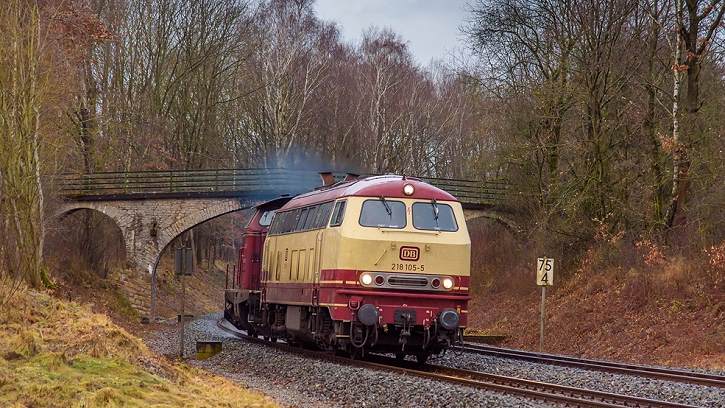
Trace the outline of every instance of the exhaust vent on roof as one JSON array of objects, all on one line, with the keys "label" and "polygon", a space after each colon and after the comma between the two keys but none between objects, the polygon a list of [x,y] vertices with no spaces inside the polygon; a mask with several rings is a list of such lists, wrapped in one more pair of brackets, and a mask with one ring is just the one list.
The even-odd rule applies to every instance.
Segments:
[{"label": "exhaust vent on roof", "polygon": [[347,173],[345,178],[344,179],[345,182],[358,180],[360,175],[358,174],[351,173]]},{"label": "exhaust vent on roof", "polygon": [[327,187],[333,185],[335,182],[334,176],[332,172],[319,172],[322,181],[322,185],[323,187]]}]

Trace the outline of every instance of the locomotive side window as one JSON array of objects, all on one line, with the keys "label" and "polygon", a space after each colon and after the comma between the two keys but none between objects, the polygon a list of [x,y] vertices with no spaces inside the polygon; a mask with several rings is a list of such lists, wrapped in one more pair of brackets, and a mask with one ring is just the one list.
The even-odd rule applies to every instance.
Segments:
[{"label": "locomotive side window", "polygon": [[390,201],[382,198],[367,200],[363,203],[359,222],[361,226],[371,227],[403,229],[407,224],[405,209],[405,203],[398,201]]},{"label": "locomotive side window", "polygon": [[274,217],[271,224],[269,232],[270,235],[278,234],[280,230],[281,224],[282,224],[284,219],[285,213],[277,213]]},{"label": "locomotive side window", "polygon": [[289,222],[290,216],[290,212],[285,212],[281,218],[278,233],[284,233],[286,228],[286,226]]},{"label": "locomotive side window", "polygon": [[333,202],[326,202],[328,203],[321,204],[320,207],[315,225],[315,228],[322,228],[326,227],[329,220],[333,205]]},{"label": "locomotive side window", "polygon": [[310,230],[316,228],[315,224],[317,221],[317,216],[319,208],[319,206],[313,206],[309,208],[309,209],[306,222],[304,226],[304,230]]},{"label": "locomotive side window", "polygon": [[269,229],[268,233],[269,235],[273,235],[279,233],[280,226],[284,217],[285,213],[278,213],[273,217],[272,222],[272,224]]},{"label": "locomotive side window", "polygon": [[295,226],[296,226],[297,220],[299,216],[299,209],[293,210],[285,213],[285,221],[282,228],[281,233],[288,233],[293,231]]},{"label": "locomotive side window", "polygon": [[447,231],[457,231],[458,228],[453,210],[449,205],[432,202],[428,203],[424,202],[417,202],[412,205],[413,224],[416,229],[424,230]]},{"label": "locomotive side window", "polygon": [[[315,205],[299,209],[276,213],[271,215],[263,214],[260,223],[266,217],[272,225],[269,230],[269,235],[276,235],[310,230],[314,229],[323,228],[327,225],[334,202],[328,202],[319,205]],[[342,209],[344,215],[344,204]]]},{"label": "locomotive side window", "polygon": [[302,208],[300,214],[296,227],[294,231],[302,231],[304,228],[308,215],[309,209],[307,208]]},{"label": "locomotive side window", "polygon": [[335,204],[335,208],[333,212],[332,218],[330,222],[330,227],[338,226],[342,224],[344,217],[346,205],[346,201],[344,199],[343,201],[339,201]]}]

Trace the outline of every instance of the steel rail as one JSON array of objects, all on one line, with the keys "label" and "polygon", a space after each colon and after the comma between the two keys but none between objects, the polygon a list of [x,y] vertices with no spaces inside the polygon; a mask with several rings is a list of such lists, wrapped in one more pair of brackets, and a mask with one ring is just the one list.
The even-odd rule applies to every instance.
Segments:
[{"label": "steel rail", "polygon": [[518,395],[529,398],[579,407],[637,407],[682,408],[692,406],[683,404],[567,386],[531,380],[428,364],[422,366],[409,362],[400,363],[394,358],[374,355],[371,360],[358,360],[332,355],[326,352],[302,349],[282,343],[274,343],[251,336],[226,326],[224,318],[217,321],[217,327],[238,338],[251,342],[275,347],[287,351],[337,363],[392,372],[499,392]]},{"label": "steel rail", "polygon": [[640,376],[664,380],[725,388],[725,376],[684,370],[640,365],[559,355],[526,351],[466,343],[462,346],[453,346],[452,349],[476,354],[489,355],[513,359],[571,367]]},{"label": "steel rail", "polygon": [[561,395],[587,401],[593,401],[600,407],[599,403],[603,403],[607,406],[644,407],[688,407],[688,405],[633,396],[555,384],[532,380],[460,369],[436,365],[429,365],[424,368],[430,368],[433,372],[458,378],[468,378],[472,380],[504,385],[512,387],[557,395]]}]

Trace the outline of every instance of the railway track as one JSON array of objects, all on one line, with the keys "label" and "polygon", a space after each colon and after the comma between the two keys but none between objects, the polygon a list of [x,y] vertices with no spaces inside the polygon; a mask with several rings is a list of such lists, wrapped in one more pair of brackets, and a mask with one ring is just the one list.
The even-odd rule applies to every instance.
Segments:
[{"label": "railway track", "polygon": [[674,369],[639,365],[574,357],[532,352],[482,345],[477,345],[466,343],[465,345],[452,347],[453,350],[513,359],[578,368],[633,375],[671,381],[688,383],[725,388],[725,376]]},{"label": "railway track", "polygon": [[436,380],[509,394],[518,395],[537,400],[579,407],[655,407],[659,408],[692,407],[687,405],[638,397],[572,387],[536,381],[428,364],[421,366],[408,362],[401,364],[393,358],[370,354],[366,360],[355,360],[330,354],[325,352],[296,348],[283,343],[274,343],[247,335],[228,326],[225,319],[221,319],[216,323],[220,329],[241,339],[282,349],[288,351],[342,364],[352,365]]}]

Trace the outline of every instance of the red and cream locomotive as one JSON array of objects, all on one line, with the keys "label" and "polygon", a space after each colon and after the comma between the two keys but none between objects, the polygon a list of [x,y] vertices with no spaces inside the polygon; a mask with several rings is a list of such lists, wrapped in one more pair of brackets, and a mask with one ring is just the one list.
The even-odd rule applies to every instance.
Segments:
[{"label": "red and cream locomotive", "polygon": [[350,177],[295,197],[280,198],[259,205],[244,231],[238,271],[232,288],[227,288],[225,296],[225,317],[238,328],[273,339],[283,338],[291,343],[315,345],[323,349],[355,354],[367,351],[394,353],[400,358],[414,354],[420,363],[459,340],[467,321],[467,307],[470,270],[470,241],[461,204],[449,193],[414,178],[387,175],[362,178]]}]

